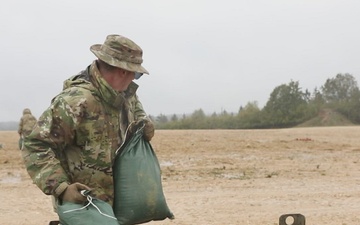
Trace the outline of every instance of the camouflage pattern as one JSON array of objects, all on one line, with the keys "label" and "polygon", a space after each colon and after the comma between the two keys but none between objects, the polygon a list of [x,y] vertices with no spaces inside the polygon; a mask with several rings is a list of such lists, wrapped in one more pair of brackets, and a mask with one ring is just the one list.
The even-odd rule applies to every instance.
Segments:
[{"label": "camouflage pattern", "polygon": [[23,137],[28,135],[32,132],[33,128],[37,121],[37,120],[32,114],[30,109],[26,108],[23,111],[23,115],[20,120],[18,128],[18,131],[19,135]]},{"label": "camouflage pattern", "polygon": [[41,116],[34,130],[25,140],[25,146],[22,153],[28,173],[41,190],[46,194],[57,197],[69,183],[79,182],[87,185],[93,189],[93,196],[112,204],[114,196],[113,187],[112,166],[117,148],[123,143],[125,130],[131,122],[144,118],[146,115],[136,93],[138,85],[131,83],[126,91],[120,93],[114,90],[110,86],[101,76],[95,61],[87,69],[65,81],[63,91],[53,99],[51,105]]},{"label": "camouflage pattern", "polygon": [[129,71],[136,72],[143,74],[143,73],[150,74],[141,64],[143,61],[142,57],[143,53],[142,49],[135,43],[129,39],[123,36],[119,35],[108,35],[103,45],[98,44],[91,46],[90,50],[100,59],[105,62],[113,66],[121,68]]}]

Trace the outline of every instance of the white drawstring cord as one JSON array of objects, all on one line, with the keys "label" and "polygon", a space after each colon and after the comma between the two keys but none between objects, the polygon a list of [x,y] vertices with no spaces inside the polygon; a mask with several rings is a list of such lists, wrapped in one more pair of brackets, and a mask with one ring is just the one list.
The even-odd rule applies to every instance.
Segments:
[{"label": "white drawstring cord", "polygon": [[135,123],[135,121],[134,121],[130,123],[126,129],[124,136],[124,141],[122,143],[115,152],[115,155],[117,155],[119,150],[120,150],[125,143],[125,141],[127,138],[127,137],[129,130],[133,123],[134,125]]},{"label": "white drawstring cord", "polygon": [[85,209],[87,207],[91,204],[92,205],[96,208],[101,215],[117,220],[118,219],[110,215],[108,215],[102,212],[101,211],[92,201],[94,199],[89,195],[87,196],[88,204],[87,204],[84,206],[80,208],[68,210],[63,212],[64,214],[67,213],[76,211]]},{"label": "white drawstring cord", "polygon": [[[128,133],[131,126],[137,122],[134,121],[130,123],[125,132],[124,139],[124,140],[120,146],[115,152],[115,155],[117,155],[119,151],[123,146],[125,143],[125,141],[127,138]],[[145,121],[144,124],[135,131],[135,133],[137,133],[144,128],[146,124],[145,125]],[[147,117],[142,118],[144,119]]]}]

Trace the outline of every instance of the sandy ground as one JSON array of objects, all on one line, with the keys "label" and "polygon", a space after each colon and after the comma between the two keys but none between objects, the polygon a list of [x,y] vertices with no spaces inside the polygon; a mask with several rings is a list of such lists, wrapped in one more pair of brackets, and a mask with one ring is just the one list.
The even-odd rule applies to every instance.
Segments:
[{"label": "sandy ground", "polygon": [[[192,224],[205,225],[278,225],[281,214],[298,213],[305,215],[307,225],[360,225],[360,126],[351,127],[300,128],[272,130],[205,130],[157,131],[152,143],[161,164],[164,191],[169,207],[177,219],[152,222],[147,223],[153,225],[188,225]],[[0,184],[0,225],[47,225],[50,220],[54,220],[58,217],[53,213],[50,198],[42,193],[30,180],[24,168],[17,145],[17,132],[0,132]],[[294,222],[290,218],[286,223],[290,225]]]}]

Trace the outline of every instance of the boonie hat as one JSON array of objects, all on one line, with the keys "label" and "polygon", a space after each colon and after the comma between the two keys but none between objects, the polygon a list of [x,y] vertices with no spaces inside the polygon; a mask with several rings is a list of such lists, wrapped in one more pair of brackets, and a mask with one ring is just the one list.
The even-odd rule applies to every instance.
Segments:
[{"label": "boonie hat", "polygon": [[95,55],[96,57],[110,65],[124,69],[130,71],[139,73],[143,73],[150,74],[141,64],[143,61],[142,56],[143,52],[141,48],[135,43],[129,39],[123,36],[114,34],[112,35],[108,35],[103,45],[97,44],[91,46],[90,49]]}]

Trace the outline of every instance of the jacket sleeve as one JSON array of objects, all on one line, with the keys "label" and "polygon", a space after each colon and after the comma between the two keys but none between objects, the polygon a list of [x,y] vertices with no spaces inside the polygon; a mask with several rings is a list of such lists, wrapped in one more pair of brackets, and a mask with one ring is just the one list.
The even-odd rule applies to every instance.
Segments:
[{"label": "jacket sleeve", "polygon": [[18,134],[21,135],[22,134],[23,126],[23,117],[21,117],[18,128]]},{"label": "jacket sleeve", "polygon": [[144,109],[143,108],[142,104],[139,99],[137,95],[136,94],[133,98],[132,103],[133,107],[134,115],[135,120],[140,120],[146,117],[147,117],[147,115]]},{"label": "jacket sleeve", "polygon": [[67,164],[65,160],[64,150],[67,145],[72,142],[74,135],[75,117],[72,109],[63,98],[59,97],[53,100],[51,105],[41,116],[32,133],[25,138],[22,154],[27,171],[34,182],[45,194],[59,196],[71,181],[67,174],[68,170]]}]

